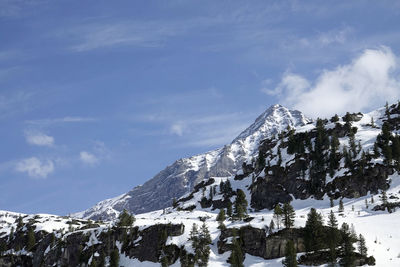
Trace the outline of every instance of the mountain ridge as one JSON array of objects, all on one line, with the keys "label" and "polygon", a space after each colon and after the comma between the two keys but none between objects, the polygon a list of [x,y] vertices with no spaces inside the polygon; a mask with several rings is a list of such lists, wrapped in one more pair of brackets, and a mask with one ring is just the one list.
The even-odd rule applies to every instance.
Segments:
[{"label": "mountain ridge", "polygon": [[295,127],[307,124],[313,121],[298,110],[291,110],[279,104],[276,104],[271,106],[258,116],[254,122],[237,136],[231,143],[223,147],[187,158],[182,158],[177,160],[142,185],[135,187],[128,192],[119,196],[101,201],[92,207],[84,211],[72,214],[74,217],[86,219],[99,219],[106,220],[116,218],[120,212],[124,209],[136,214],[164,208],[170,206],[173,198],[178,198],[186,193],[190,192],[197,183],[212,176],[222,177],[232,175],[239,170],[243,162],[253,157],[258,150],[259,141],[276,134],[284,130],[288,127]]}]

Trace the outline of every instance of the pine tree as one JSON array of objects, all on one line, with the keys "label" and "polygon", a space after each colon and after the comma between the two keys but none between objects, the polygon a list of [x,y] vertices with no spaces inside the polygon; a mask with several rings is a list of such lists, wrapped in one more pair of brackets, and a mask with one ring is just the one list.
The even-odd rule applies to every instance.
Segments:
[{"label": "pine tree", "polygon": [[339,210],[338,208],[339,213],[343,213],[344,212],[344,208],[343,201],[341,198],[339,201]]},{"label": "pine tree", "polygon": [[354,240],[354,238],[351,233],[348,224],[344,223],[343,223],[341,228],[342,242],[342,252],[343,256],[342,263],[343,266],[348,267],[353,266],[354,262],[354,250],[353,243],[357,240]]},{"label": "pine tree", "polygon": [[372,194],[371,197],[371,203],[374,204],[374,198]]},{"label": "pine tree", "polygon": [[286,243],[285,250],[285,258],[283,261],[283,265],[287,267],[297,267],[297,260],[296,251],[294,246],[294,242],[291,240],[290,240]]},{"label": "pine tree", "polygon": [[358,243],[358,250],[361,255],[362,256],[366,257],[367,255],[367,249],[365,239],[360,233]]},{"label": "pine tree", "polygon": [[226,228],[225,227],[224,222],[226,218],[224,209],[220,209],[219,215],[218,213],[216,220],[219,222],[219,226],[217,227],[221,230]]},{"label": "pine tree", "polygon": [[271,219],[268,230],[268,233],[271,234],[275,228],[275,224],[273,220]]},{"label": "pine tree", "polygon": [[10,233],[9,236],[9,241],[11,241],[13,239],[14,235],[14,227],[11,227]]},{"label": "pine tree", "polygon": [[27,250],[30,251],[31,251],[33,247],[34,247],[36,242],[35,237],[35,235],[32,227],[29,227],[29,229],[27,235]]},{"label": "pine tree", "polygon": [[369,206],[368,205],[368,201],[369,200],[365,199],[365,205],[367,210]]},{"label": "pine tree", "polygon": [[135,219],[133,215],[129,214],[127,210],[125,209],[121,212],[118,218],[117,226],[119,227],[123,227],[132,226],[132,225],[135,221]]},{"label": "pine tree", "polygon": [[110,257],[110,262],[109,266],[112,267],[119,267],[119,263],[120,257],[119,252],[117,248],[116,248],[112,250]]},{"label": "pine tree", "polygon": [[323,228],[323,223],[322,216],[321,214],[317,212],[315,208],[311,208],[311,209],[307,216],[307,219],[305,227],[305,243],[306,251],[309,252],[313,251],[317,251],[322,248],[323,240],[325,238]]},{"label": "pine tree", "polygon": [[210,248],[209,246],[212,242],[211,238],[210,233],[205,223],[204,221],[200,229],[199,236],[199,246],[197,250],[196,251],[198,261],[197,263],[199,267],[205,267],[209,264],[208,263],[210,252]]},{"label": "pine tree", "polygon": [[385,116],[386,114],[388,121],[390,118],[390,114],[388,102],[386,102],[385,107]]},{"label": "pine tree", "polygon": [[192,247],[195,251],[195,248],[197,248],[199,244],[199,233],[198,229],[197,224],[193,223],[191,231],[189,235],[189,239],[187,240],[191,241],[192,245]]},{"label": "pine tree", "polygon": [[357,149],[355,141],[355,136],[353,132],[352,131],[349,135],[349,144],[351,152],[352,152],[353,158],[355,158],[357,154]]},{"label": "pine tree", "polygon": [[247,210],[248,202],[247,202],[245,193],[241,189],[237,189],[237,194],[236,199],[234,205],[234,213],[233,217],[239,219],[239,220],[243,219],[246,215],[247,214]]},{"label": "pine tree", "polygon": [[294,226],[294,224],[295,212],[293,208],[290,204],[291,203],[285,203],[283,206],[282,212],[283,214],[283,221],[285,228],[289,228],[288,229]]},{"label": "pine tree", "polygon": [[232,218],[232,204],[229,200],[228,202],[227,207],[227,212],[226,213],[229,218]]},{"label": "pine tree", "polygon": [[244,267],[243,262],[244,258],[243,251],[242,251],[240,238],[237,237],[236,229],[233,229],[232,246],[232,250],[230,258],[229,256],[229,261],[232,267]]},{"label": "pine tree", "polygon": [[336,114],[331,118],[331,122],[334,123],[338,122],[339,120],[339,118],[337,114]]},{"label": "pine tree", "polygon": [[282,162],[282,158],[281,151],[280,147],[278,146],[277,152],[278,158],[277,165],[280,166]]},{"label": "pine tree", "polygon": [[266,161],[265,156],[260,150],[258,156],[257,160],[258,166],[260,170],[264,168],[266,165]]},{"label": "pine tree", "polygon": [[274,213],[273,217],[275,218],[277,229],[280,229],[281,220],[283,213],[283,212],[280,205],[278,204],[277,204],[274,209]]},{"label": "pine tree", "polygon": [[7,249],[7,244],[5,240],[1,239],[0,240],[0,257],[4,255],[3,254]]},{"label": "pine tree", "polygon": [[330,206],[331,208],[334,207],[334,201],[332,197],[330,197]]},{"label": "pine tree", "polygon": [[192,247],[194,251],[195,255],[194,256],[194,261],[199,267],[207,266],[209,258],[210,251],[210,247],[209,246],[212,242],[210,234],[205,222],[204,222],[199,231],[196,224],[193,224],[192,229],[190,233],[189,239],[192,243]]},{"label": "pine tree", "polygon": [[330,176],[333,177],[336,169],[339,167],[340,163],[340,159],[337,154],[337,152],[339,148],[340,143],[338,138],[336,134],[333,134],[331,138],[330,145],[329,164],[329,168]]},{"label": "pine tree", "polygon": [[338,228],[338,223],[336,218],[332,210],[331,211],[328,218],[328,226],[329,228],[327,241],[328,241],[329,248],[330,254],[330,259],[331,263],[335,263],[337,257],[336,248],[340,239],[340,233],[337,228]]},{"label": "pine tree", "polygon": [[16,220],[17,225],[17,229],[20,229],[24,226],[22,217],[20,215]]},{"label": "pine tree", "polygon": [[175,197],[173,197],[172,202],[172,207],[175,208],[178,206],[177,201]]},{"label": "pine tree", "polygon": [[385,190],[383,190],[381,191],[382,197],[381,195],[381,200],[384,205],[386,205],[388,201],[387,195]]}]

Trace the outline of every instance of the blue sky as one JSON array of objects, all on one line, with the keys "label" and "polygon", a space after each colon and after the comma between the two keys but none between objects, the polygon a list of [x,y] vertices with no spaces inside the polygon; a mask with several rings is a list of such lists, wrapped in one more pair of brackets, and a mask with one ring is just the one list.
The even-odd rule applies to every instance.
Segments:
[{"label": "blue sky", "polygon": [[0,148],[0,209],[31,213],[67,214],[88,208],[98,201],[121,194],[146,181],[176,159],[204,152],[228,143],[270,105],[280,103],[303,111],[312,117],[323,116],[350,111],[367,111],[400,98],[398,57],[400,53],[400,4],[390,1],[136,1],[46,1],[0,0]]}]

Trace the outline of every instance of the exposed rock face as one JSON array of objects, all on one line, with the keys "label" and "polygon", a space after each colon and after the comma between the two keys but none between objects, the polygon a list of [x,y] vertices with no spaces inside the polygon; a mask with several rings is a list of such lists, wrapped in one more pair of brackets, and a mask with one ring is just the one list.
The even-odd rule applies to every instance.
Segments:
[{"label": "exposed rock face", "polygon": [[[104,261],[104,257],[109,256],[111,251],[116,247],[118,242],[123,245],[121,249],[128,257],[137,259],[141,261],[159,262],[161,254],[167,255],[171,262],[175,262],[178,258],[180,254],[180,249],[175,245],[171,245],[165,246],[167,236],[178,236],[184,233],[184,224],[157,224],[148,227],[140,231],[138,227],[128,228],[112,228],[108,230],[100,228],[91,228],[88,232],[80,231],[73,232],[61,238],[56,238],[54,234],[42,231],[36,232],[37,241],[35,246],[29,255],[8,255],[0,257],[0,266],[55,266],[87,266],[88,262],[91,257],[99,262]],[[20,239],[16,238],[9,242],[7,237],[0,240],[7,243],[7,249],[13,249],[16,251],[26,247],[27,242],[25,238]],[[14,235],[24,237],[24,230],[21,229],[21,230]]]},{"label": "exposed rock face", "polygon": [[[294,240],[295,248],[297,253],[305,251],[304,241],[303,236],[304,236],[303,229],[284,229],[268,236],[265,230],[251,227],[252,226],[246,226],[237,230],[237,236],[240,236],[242,243],[242,248],[243,252],[266,259],[270,259],[282,257],[284,256],[286,243],[290,240]],[[229,238],[233,236],[233,231],[230,227],[221,232],[220,240],[218,242],[218,252],[223,253],[232,249],[230,244],[225,241]]]},{"label": "exposed rock face", "polygon": [[170,206],[173,198],[178,198],[191,191],[198,182],[211,177],[221,177],[233,175],[242,167],[242,163],[258,153],[258,146],[261,140],[276,134],[284,130],[289,126],[294,127],[305,125],[311,121],[300,112],[295,110],[291,110],[279,105],[274,105],[261,114],[251,126],[244,131],[228,145],[222,148],[189,158],[180,159],[160,172],[153,178],[141,186],[136,187],[126,194],[100,202],[95,206],[83,212],[74,214],[74,216],[87,219],[104,220],[116,218],[119,212],[125,209],[135,214],[147,212],[164,208]]},{"label": "exposed rock face", "polygon": [[[359,121],[362,116],[361,114],[347,114],[349,122],[345,124],[337,123],[324,130],[329,142],[316,158],[316,151],[310,151],[313,145],[308,145],[304,151],[291,153],[285,157],[287,161],[283,164],[277,163],[278,153],[271,150],[278,148],[287,153],[289,145],[289,132],[279,138],[264,140],[259,147],[261,155],[275,163],[262,166],[254,164],[245,167],[239,178],[251,176],[255,177],[251,187],[251,207],[257,210],[272,209],[279,203],[288,203],[294,199],[306,199],[312,196],[317,199],[321,199],[326,194],[334,199],[343,198],[358,198],[365,195],[369,192],[376,194],[381,190],[388,190],[390,182],[387,178],[395,172],[397,166],[376,162],[376,156],[372,152],[366,153],[362,151],[361,144],[355,156],[348,156],[349,160],[341,150],[336,152],[333,170],[334,177],[330,177],[330,158],[331,154],[329,140],[332,136],[348,139],[357,132],[357,127],[352,126],[351,121]],[[318,135],[316,128],[309,131],[292,135],[296,143],[309,143],[314,142]],[[388,120],[392,129],[397,129],[395,118]],[[321,159],[321,167],[316,167],[317,162]],[[349,163],[346,167],[346,159]],[[314,181],[318,181],[317,186]]]}]

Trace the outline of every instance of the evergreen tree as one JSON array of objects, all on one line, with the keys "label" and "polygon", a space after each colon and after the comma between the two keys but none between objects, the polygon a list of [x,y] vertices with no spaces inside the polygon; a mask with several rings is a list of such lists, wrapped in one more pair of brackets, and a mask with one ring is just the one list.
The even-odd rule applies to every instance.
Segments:
[{"label": "evergreen tree", "polygon": [[135,221],[135,219],[133,215],[129,214],[127,210],[125,209],[121,212],[118,218],[117,226],[120,227],[132,226],[132,225]]},{"label": "evergreen tree", "polygon": [[367,249],[365,239],[360,233],[358,243],[358,250],[361,255],[362,256],[366,257],[367,255]]},{"label": "evergreen tree", "polygon": [[294,222],[295,214],[294,208],[289,204],[291,203],[285,203],[283,206],[282,212],[283,214],[283,221],[285,228],[290,228],[294,226]]},{"label": "evergreen tree", "polygon": [[227,207],[227,212],[226,213],[229,218],[232,218],[232,204],[229,200],[228,202]]},{"label": "evergreen tree", "polygon": [[386,102],[385,107],[385,116],[386,114],[388,121],[390,118],[390,112],[388,102]]},{"label": "evergreen tree", "polygon": [[331,208],[334,207],[334,201],[332,197],[330,197],[330,206]]},{"label": "evergreen tree", "polygon": [[179,205],[178,204],[177,201],[175,197],[173,197],[172,202],[172,207],[175,208]]},{"label": "evergreen tree", "polygon": [[275,224],[273,220],[271,219],[268,230],[269,234],[271,234],[275,228]]},{"label": "evergreen tree", "polygon": [[9,241],[11,241],[13,239],[14,235],[14,227],[11,227],[10,233],[9,236]]},{"label": "evergreen tree", "polygon": [[387,194],[385,190],[383,190],[381,191],[382,197],[381,195],[381,200],[384,205],[386,205],[388,202]]},{"label": "evergreen tree", "polygon": [[374,129],[375,125],[374,119],[372,116],[371,118],[371,125]]},{"label": "evergreen tree", "polygon": [[337,257],[336,248],[340,239],[340,233],[337,228],[338,228],[338,223],[336,218],[332,210],[331,211],[328,218],[328,225],[329,229],[327,239],[329,247],[330,255],[330,259],[331,263],[335,263]]},{"label": "evergreen tree", "polygon": [[236,199],[234,205],[234,218],[236,218],[240,220],[244,218],[247,214],[247,210],[248,202],[247,202],[245,193],[241,189],[237,189],[237,194]]},{"label": "evergreen tree", "polygon": [[282,162],[282,158],[281,151],[280,147],[278,146],[277,152],[278,158],[277,165],[280,166]]},{"label": "evergreen tree", "polygon": [[194,262],[200,267],[202,267],[207,266],[209,258],[210,251],[210,247],[209,246],[212,242],[210,234],[205,222],[204,222],[199,231],[196,224],[193,224],[192,230],[191,230],[189,239],[192,243],[192,247],[194,251],[195,255],[194,256]]},{"label": "evergreen tree", "polygon": [[0,256],[3,256],[3,254],[7,249],[7,244],[5,240],[1,239],[0,240]]},{"label": "evergreen tree", "polygon": [[265,155],[259,150],[259,152],[257,160],[258,165],[259,169],[263,169],[265,167],[266,163]]},{"label": "evergreen tree", "polygon": [[193,223],[191,231],[189,235],[189,242],[190,240],[192,244],[192,248],[195,250],[198,247],[199,243],[199,233],[198,229],[197,224]]},{"label": "evergreen tree", "polygon": [[244,267],[243,263],[244,257],[243,252],[241,246],[241,242],[240,238],[237,237],[236,229],[233,229],[232,246],[232,250],[230,258],[229,256],[229,261],[232,267]]},{"label": "evergreen tree", "polygon": [[283,261],[283,265],[287,267],[297,267],[297,258],[296,251],[294,246],[294,242],[291,240],[290,240],[286,243],[285,250],[285,258]]},{"label": "evergreen tree", "polygon": [[283,212],[280,205],[278,204],[277,204],[274,209],[274,213],[273,217],[275,218],[277,229],[280,229],[281,221],[283,213]]},{"label": "evergreen tree", "polygon": [[350,267],[353,266],[354,262],[354,250],[353,243],[357,240],[354,240],[354,238],[351,233],[348,224],[344,223],[343,223],[341,228],[342,242],[342,253],[343,257],[342,261],[342,265],[346,267]]},{"label": "evergreen tree", "polygon": [[331,138],[330,145],[329,164],[329,170],[331,178],[334,175],[336,168],[337,170],[340,164],[340,159],[337,152],[339,148],[340,143],[338,138],[336,134],[334,132]]},{"label": "evergreen tree", "polygon": [[315,208],[311,208],[311,209],[307,216],[307,219],[305,227],[305,244],[306,250],[307,252],[316,251],[320,250],[322,247],[323,241],[325,237],[324,235],[322,215],[321,214],[317,212]]},{"label": "evergreen tree", "polygon": [[16,220],[17,225],[17,229],[22,229],[23,225],[24,226],[22,217],[20,215]]},{"label": "evergreen tree", "polygon": [[119,263],[120,257],[119,252],[117,248],[116,248],[112,250],[110,257],[110,262],[109,266],[112,267],[119,267]]},{"label": "evergreen tree", "polygon": [[344,207],[342,197],[339,201],[339,210],[338,208],[339,213],[343,213],[344,211]]},{"label": "evergreen tree", "polygon": [[357,154],[357,149],[355,141],[355,136],[353,132],[352,131],[349,135],[349,144],[351,152],[353,156],[353,158],[355,158]]},{"label": "evergreen tree", "polygon": [[225,227],[224,222],[226,218],[224,209],[220,209],[219,215],[218,213],[216,220],[219,222],[219,226],[217,227],[221,230],[226,228]]},{"label": "evergreen tree", "polygon": [[29,251],[33,250],[32,249],[35,245],[36,244],[35,235],[32,227],[29,227],[29,229],[27,235],[27,250]]},{"label": "evergreen tree", "polygon": [[331,119],[331,122],[334,123],[335,123],[339,121],[339,117],[336,113]]}]

